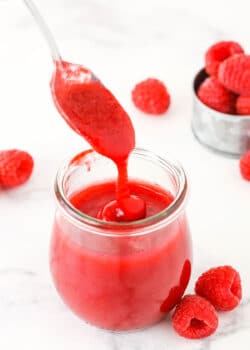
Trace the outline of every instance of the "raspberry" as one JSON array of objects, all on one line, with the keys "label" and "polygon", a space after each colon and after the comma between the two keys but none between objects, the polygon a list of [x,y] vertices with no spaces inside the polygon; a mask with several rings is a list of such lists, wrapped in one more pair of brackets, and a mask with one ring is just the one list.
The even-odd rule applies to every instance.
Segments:
[{"label": "raspberry", "polygon": [[205,55],[205,64],[206,72],[210,75],[212,75],[217,76],[218,70],[220,63],[232,55],[244,53],[244,51],[241,46],[237,43],[232,41],[221,41],[211,46],[207,51]]},{"label": "raspberry", "polygon": [[234,309],[239,303],[242,297],[242,293],[240,277],[239,273],[235,269],[230,266],[223,266],[219,267],[213,268],[202,274],[198,279],[195,286],[195,290],[197,294],[205,298],[211,302],[214,307],[218,310],[227,311]]},{"label": "raspberry", "polygon": [[244,154],[243,154],[240,160],[240,171],[242,176],[245,180],[250,181],[250,151],[248,151]]},{"label": "raspberry", "polygon": [[148,79],[141,82],[136,85],[132,92],[132,99],[136,107],[145,113],[158,115],[162,114],[166,112],[170,104],[170,96],[165,86],[162,82],[158,80],[153,78]]},{"label": "raspberry", "polygon": [[236,110],[237,114],[242,115],[246,115],[250,116],[250,96],[239,96],[236,103]]},{"label": "raspberry", "polygon": [[173,326],[176,332],[181,336],[192,339],[196,339],[206,337],[214,333],[218,326],[218,317],[216,311],[212,305],[205,299],[199,296],[195,295],[186,295],[177,306],[175,310],[172,318]]},{"label": "raspberry", "polygon": [[239,54],[230,57],[220,64],[218,74],[218,78],[223,86],[237,94],[244,95],[250,95],[250,55]]},{"label": "raspberry", "polygon": [[28,180],[32,173],[34,163],[32,157],[26,152],[18,150],[12,149],[14,150],[8,150],[0,151],[0,186],[4,188],[10,188],[18,186],[22,184]]},{"label": "raspberry", "polygon": [[235,95],[224,88],[215,77],[209,77],[201,84],[198,90],[197,94],[200,100],[206,105],[211,108],[223,113],[227,113],[232,114],[235,112],[235,103],[236,99]]}]

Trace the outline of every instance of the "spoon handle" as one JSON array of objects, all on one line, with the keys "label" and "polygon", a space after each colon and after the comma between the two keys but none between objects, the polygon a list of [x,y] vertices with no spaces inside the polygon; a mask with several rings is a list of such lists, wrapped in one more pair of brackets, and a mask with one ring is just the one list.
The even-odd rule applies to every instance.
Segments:
[{"label": "spoon handle", "polygon": [[26,6],[35,20],[35,21],[43,35],[48,45],[54,62],[59,62],[59,64],[62,60],[60,53],[55,40],[49,28],[38,9],[32,0],[23,0]]}]

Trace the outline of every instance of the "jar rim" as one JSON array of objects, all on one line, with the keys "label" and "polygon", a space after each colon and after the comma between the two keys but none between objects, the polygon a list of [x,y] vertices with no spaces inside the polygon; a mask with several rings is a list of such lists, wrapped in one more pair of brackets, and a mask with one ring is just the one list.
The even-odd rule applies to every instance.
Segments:
[{"label": "jar rim", "polygon": [[[55,185],[55,192],[59,207],[64,211],[68,218],[74,221],[74,223],[87,226],[89,231],[100,235],[121,237],[121,231],[123,238],[125,234],[132,236],[149,233],[155,228],[162,224],[166,225],[175,220],[182,211],[185,205],[188,191],[187,177],[182,166],[176,161],[164,158],[155,153],[142,148],[135,148],[131,153],[132,156],[138,156],[161,166],[172,171],[177,182],[177,192],[172,203],[166,208],[156,214],[146,218],[129,222],[110,222],[98,219],[85,214],[72,205],[66,195],[63,187],[66,173],[72,163],[72,159],[76,159],[81,153],[71,158],[71,160],[65,162],[59,169],[56,176]],[[97,154],[94,150],[89,150],[84,152],[85,155],[90,153]],[[104,156],[98,154],[99,158]]]}]

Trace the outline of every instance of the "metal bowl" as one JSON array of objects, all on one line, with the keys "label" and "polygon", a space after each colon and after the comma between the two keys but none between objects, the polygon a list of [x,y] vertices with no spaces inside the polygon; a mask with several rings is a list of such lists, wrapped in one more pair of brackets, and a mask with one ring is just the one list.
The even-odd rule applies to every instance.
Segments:
[{"label": "metal bowl", "polygon": [[197,96],[197,91],[200,85],[208,76],[204,68],[195,76],[193,87],[193,107],[192,130],[196,138],[202,145],[206,146],[211,150],[233,157],[238,157],[248,150],[250,150],[250,116],[241,116],[226,114],[213,110],[202,103]]}]

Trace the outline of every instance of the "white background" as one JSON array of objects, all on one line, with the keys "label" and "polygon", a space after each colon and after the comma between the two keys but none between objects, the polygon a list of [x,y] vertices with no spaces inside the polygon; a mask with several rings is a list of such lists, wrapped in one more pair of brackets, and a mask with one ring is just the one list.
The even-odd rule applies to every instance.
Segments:
[{"label": "white background", "polygon": [[[150,149],[165,156],[170,155],[182,162],[188,174],[190,183],[190,196],[188,211],[193,238],[194,254],[193,275],[189,287],[191,293],[198,274],[210,267],[222,264],[231,264],[239,270],[242,277],[244,297],[241,306],[232,313],[220,315],[220,324],[217,334],[205,341],[186,341],[174,334],[169,319],[150,329],[140,332],[117,334],[101,331],[85,324],[74,316],[62,303],[53,288],[48,268],[48,251],[51,225],[54,211],[53,182],[57,168],[65,158],[86,148],[87,144],[70,130],[55,110],[50,97],[49,82],[53,67],[44,41],[20,0],[0,0],[0,149],[19,148],[30,151],[35,160],[35,171],[29,183],[19,189],[0,193],[0,349],[85,349],[120,350],[235,349],[237,345],[242,350],[250,348],[250,260],[249,256],[250,234],[250,183],[243,181],[240,177],[237,160],[225,158],[209,152],[195,141],[190,130],[192,111],[192,80],[195,74],[203,65],[203,55],[209,45],[221,39],[238,40],[250,53],[249,1],[179,1],[154,0],[149,1],[95,0],[43,0],[36,1],[50,24],[66,60],[85,64],[92,69],[115,94],[130,114],[135,126],[137,135],[137,145]],[[135,109],[131,102],[130,93],[134,83],[151,76],[157,77],[164,81],[170,91],[172,99],[171,107],[167,115],[160,117],[147,116]]]}]

